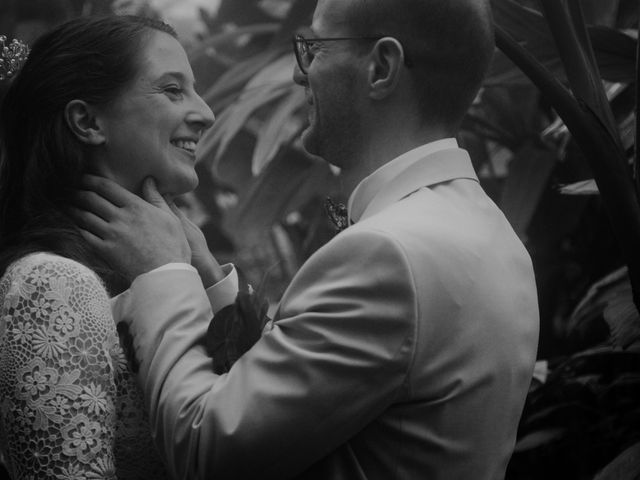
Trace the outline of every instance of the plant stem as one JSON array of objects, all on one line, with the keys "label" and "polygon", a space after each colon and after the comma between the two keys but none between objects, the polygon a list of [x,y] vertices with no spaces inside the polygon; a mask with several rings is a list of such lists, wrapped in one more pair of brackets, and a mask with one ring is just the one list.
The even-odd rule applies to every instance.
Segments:
[{"label": "plant stem", "polygon": [[[553,36],[561,58],[565,68],[568,80],[575,97],[583,100],[599,117],[619,147],[622,148],[622,143],[614,117],[603,86],[600,73],[585,22],[580,0],[539,0]],[[569,9],[566,7],[568,1]]]},{"label": "plant stem", "polygon": [[[640,111],[640,37],[636,43],[636,71],[635,94],[635,121],[634,156],[634,161],[633,165],[634,169],[634,175],[636,194],[640,200],[640,150],[638,147],[638,141],[640,137],[640,122],[638,122],[638,114]],[[640,16],[638,22],[638,32],[640,32]]]}]

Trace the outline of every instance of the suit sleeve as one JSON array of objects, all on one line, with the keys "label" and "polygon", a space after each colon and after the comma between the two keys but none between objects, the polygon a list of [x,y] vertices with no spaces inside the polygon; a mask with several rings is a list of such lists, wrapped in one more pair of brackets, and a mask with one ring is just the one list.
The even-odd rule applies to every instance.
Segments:
[{"label": "suit sleeve", "polygon": [[384,234],[353,229],[343,232],[306,262],[283,297],[274,325],[225,375],[215,375],[204,347],[204,337],[212,312],[198,276],[190,272],[164,272],[139,276],[120,305],[119,317],[130,322],[140,366],[140,376],[155,436],[175,478],[287,478],[301,472],[363,429],[401,395],[407,395],[407,377],[413,353],[417,316],[414,284],[406,257],[396,241]]}]

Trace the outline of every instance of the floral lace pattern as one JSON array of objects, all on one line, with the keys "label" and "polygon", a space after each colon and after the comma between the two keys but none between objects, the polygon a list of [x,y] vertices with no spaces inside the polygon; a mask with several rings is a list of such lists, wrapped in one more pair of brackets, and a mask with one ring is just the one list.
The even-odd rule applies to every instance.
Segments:
[{"label": "floral lace pattern", "polygon": [[106,291],[96,276],[84,266],[62,257],[44,253],[25,256],[10,267],[0,281],[0,451],[13,479],[166,479],[165,471],[152,441],[147,419],[143,409],[143,397],[130,370],[119,342]]}]

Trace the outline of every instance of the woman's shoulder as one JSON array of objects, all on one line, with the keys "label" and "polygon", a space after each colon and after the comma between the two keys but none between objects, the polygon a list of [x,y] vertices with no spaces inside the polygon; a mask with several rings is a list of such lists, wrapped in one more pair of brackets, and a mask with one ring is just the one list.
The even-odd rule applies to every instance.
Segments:
[{"label": "woman's shoulder", "polygon": [[91,297],[108,297],[105,286],[96,274],[89,268],[77,261],[55,254],[47,252],[34,252],[19,258],[9,265],[0,282],[0,298],[11,295],[11,293],[32,294],[49,290],[64,290],[69,294],[73,293]]},{"label": "woman's shoulder", "polygon": [[[115,335],[115,326],[112,320],[109,299],[105,289],[95,273],[81,263],[62,256],[44,252],[38,252],[23,256],[12,263],[0,282],[0,332],[6,332],[9,328],[15,337],[16,328],[27,328],[33,330],[40,340],[47,344],[48,352],[52,358],[65,349],[75,348],[70,339],[87,342],[89,338],[108,338],[110,342]],[[22,342],[23,348],[31,348],[35,338],[19,336],[13,340]]]},{"label": "woman's shoulder", "polygon": [[61,275],[73,277],[85,277],[92,278],[99,282],[97,275],[90,269],[78,261],[49,252],[34,252],[23,256],[12,262],[6,270],[4,277],[21,277],[32,274],[35,272],[51,276]]}]

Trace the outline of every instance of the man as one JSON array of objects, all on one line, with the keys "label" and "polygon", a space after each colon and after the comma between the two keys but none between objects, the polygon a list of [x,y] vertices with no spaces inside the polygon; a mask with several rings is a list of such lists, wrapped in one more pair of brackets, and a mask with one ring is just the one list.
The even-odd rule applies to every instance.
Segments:
[{"label": "man", "polygon": [[310,126],[303,134],[304,148],[336,165],[358,182],[349,202],[350,225],[303,264],[281,300],[272,327],[225,375],[216,375],[202,343],[212,312],[233,301],[238,284],[233,271],[206,292],[200,277],[219,279],[225,275],[200,266],[201,277],[190,267],[169,262],[188,262],[184,237],[162,235],[179,222],[149,184],[144,187],[151,205],[103,180],[88,178],[90,187],[111,202],[92,194],[93,209],[104,221],[79,216],[91,243],[136,280],[114,306],[115,319],[129,325],[154,434],[176,478],[435,479],[498,479],[504,477],[533,368],[537,346],[538,316],[534,277],[529,256],[501,213],[480,188],[466,151],[459,149],[453,136],[480,86],[494,50],[489,2],[473,0],[318,0],[310,31],[296,40],[295,80],[307,93]]}]

